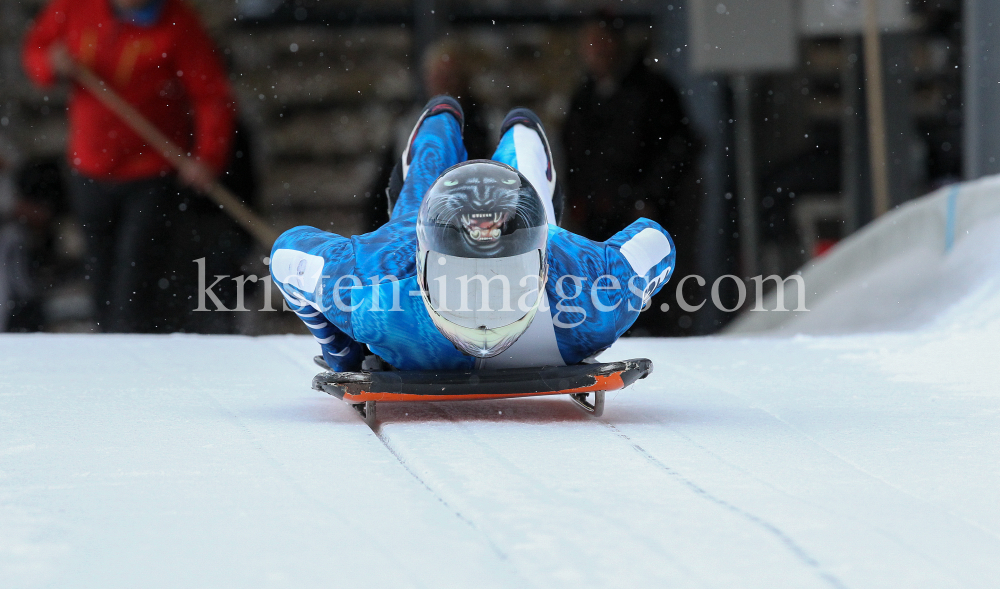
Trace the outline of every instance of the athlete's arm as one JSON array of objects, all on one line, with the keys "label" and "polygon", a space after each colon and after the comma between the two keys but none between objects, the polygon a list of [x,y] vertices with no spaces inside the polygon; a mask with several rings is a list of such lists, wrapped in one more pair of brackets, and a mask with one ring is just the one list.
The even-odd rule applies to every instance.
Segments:
[{"label": "athlete's arm", "polygon": [[613,292],[619,296],[620,303],[616,309],[616,336],[620,337],[635,321],[652,296],[658,292],[669,279],[674,269],[675,261],[674,245],[670,234],[657,223],[645,218],[640,218],[605,242],[608,274],[617,277],[621,284],[621,289]]},{"label": "athlete's arm", "polygon": [[607,349],[633,324],[650,297],[658,291],[670,276],[674,263],[673,243],[668,233],[657,224],[647,219],[640,219],[605,242],[595,242],[562,229],[550,227],[549,252],[549,270],[546,289],[550,302],[552,319],[560,352],[566,364],[573,364]]},{"label": "athlete's arm", "polygon": [[354,256],[352,241],[342,236],[309,227],[296,227],[282,234],[272,248],[270,266],[272,278],[283,294],[289,305],[303,321],[321,346],[323,357],[333,371],[357,370],[363,357],[362,347],[350,336],[350,288],[353,284]]}]

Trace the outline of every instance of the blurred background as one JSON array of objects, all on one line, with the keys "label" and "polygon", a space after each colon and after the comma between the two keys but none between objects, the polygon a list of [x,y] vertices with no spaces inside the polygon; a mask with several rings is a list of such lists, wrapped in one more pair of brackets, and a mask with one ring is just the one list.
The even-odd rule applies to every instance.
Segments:
[{"label": "blurred background", "polygon": [[[677,281],[690,273],[705,277],[705,287],[691,280],[685,286],[690,301],[704,300],[717,276],[789,275],[884,211],[949,183],[1000,171],[999,65],[987,60],[1000,51],[1000,36],[992,34],[996,0],[877,0],[877,56],[865,41],[863,0],[626,0],[617,2],[580,0],[372,0],[353,2],[322,0],[191,1],[224,59],[235,98],[238,124],[226,184],[279,232],[302,223],[346,235],[368,232],[386,220],[384,191],[392,165],[425,99],[438,91],[460,96],[467,115],[466,139],[471,157],[490,157],[502,118],[512,106],[529,106],[545,123],[568,199],[565,227],[603,240],[637,216],[653,216],[677,237],[678,272],[630,335],[689,335],[715,333],[737,315],[708,304],[689,314],[675,304]],[[0,258],[1,331],[97,331],[84,262],[86,242],[67,202],[67,83],[42,90],[29,82],[20,63],[24,35],[46,3],[42,0],[0,0]],[[192,194],[176,208],[171,226],[184,245],[165,248],[156,286],[164,318],[146,330],[252,334],[306,332],[293,313],[259,311],[267,305],[280,309],[280,297],[261,282],[231,280],[235,275],[266,277],[266,250],[216,209]],[[223,306],[248,310],[193,313],[200,295],[195,258],[207,258],[208,282],[228,275],[213,288]],[[720,283],[721,301],[733,308],[738,295],[732,280]],[[871,116],[872,87],[879,91],[885,108]],[[881,147],[872,141],[871,128],[880,129]]]}]

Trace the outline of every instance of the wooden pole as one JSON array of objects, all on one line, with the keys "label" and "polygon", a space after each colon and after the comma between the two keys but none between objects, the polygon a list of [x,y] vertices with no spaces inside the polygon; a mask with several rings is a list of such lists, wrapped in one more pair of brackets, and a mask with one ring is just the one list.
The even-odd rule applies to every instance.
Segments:
[{"label": "wooden pole", "polygon": [[[123,99],[92,71],[84,66],[77,64],[73,67],[72,76],[79,84],[122,120],[153,148],[157,149],[164,158],[179,171],[195,164],[192,159],[131,105]],[[216,181],[203,192],[231,217],[238,222],[263,245],[269,250],[278,237],[277,233],[230,191]]]},{"label": "wooden pole", "polygon": [[889,210],[887,154],[885,114],[882,63],[880,36],[878,27],[877,0],[864,0],[864,23],[863,46],[866,80],[866,95],[870,160],[872,183],[873,205],[873,218],[877,218]]},{"label": "wooden pole", "polygon": [[738,208],[741,268],[744,277],[757,276],[759,256],[759,220],[757,200],[757,181],[754,161],[752,111],[752,88],[750,74],[744,73],[733,76],[731,80],[734,97],[735,137],[737,144],[736,155]]}]

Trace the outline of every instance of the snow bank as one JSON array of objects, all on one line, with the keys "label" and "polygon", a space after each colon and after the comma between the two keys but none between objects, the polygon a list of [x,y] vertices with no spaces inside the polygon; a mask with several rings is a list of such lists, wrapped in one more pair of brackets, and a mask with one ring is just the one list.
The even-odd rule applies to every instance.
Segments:
[{"label": "snow bank", "polygon": [[[844,241],[825,256],[811,262],[802,272],[806,287],[808,312],[746,312],[729,328],[728,333],[827,334],[911,330],[932,324],[965,298],[982,289],[995,292],[996,281],[1000,278],[1000,176],[948,187],[896,209]],[[786,307],[792,308],[799,295],[794,282],[785,286]],[[765,299],[764,308],[775,309],[775,293]]]}]

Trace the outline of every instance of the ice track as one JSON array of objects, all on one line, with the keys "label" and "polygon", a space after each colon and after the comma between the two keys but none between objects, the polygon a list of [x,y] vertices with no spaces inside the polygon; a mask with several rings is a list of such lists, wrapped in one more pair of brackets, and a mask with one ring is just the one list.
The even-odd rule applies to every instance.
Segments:
[{"label": "ice track", "polygon": [[[591,419],[562,397],[484,402],[382,405],[378,433],[372,432],[346,404],[309,389],[315,343],[300,337],[0,336],[0,584],[4,587],[993,587],[1000,585],[1000,393],[993,377],[935,378],[934,359],[946,365],[947,337],[913,334],[834,338],[646,340],[621,341],[605,359],[647,355],[656,362],[653,376],[609,397],[604,418]],[[987,366],[1000,341],[988,330],[964,332],[952,343],[964,362]]]}]

